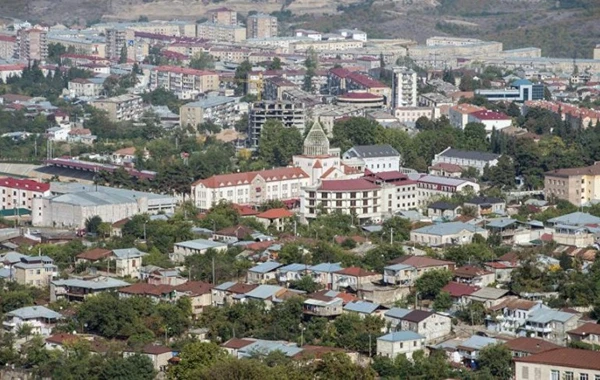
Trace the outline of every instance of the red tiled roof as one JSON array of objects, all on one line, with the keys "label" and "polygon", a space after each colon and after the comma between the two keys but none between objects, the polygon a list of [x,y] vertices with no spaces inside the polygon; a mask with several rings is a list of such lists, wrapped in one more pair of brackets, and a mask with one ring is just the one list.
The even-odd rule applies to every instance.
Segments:
[{"label": "red tiled roof", "polygon": [[161,296],[168,293],[172,292],[175,288],[174,286],[161,284],[162,285],[154,285],[146,283],[136,283],[129,286],[119,289],[120,294],[121,293],[143,295]]},{"label": "red tiled roof", "polygon": [[568,334],[578,335],[581,336],[585,336],[591,334],[600,335],[600,324],[592,323],[587,323],[573,330],[568,331]]},{"label": "red tiled roof", "polygon": [[450,282],[440,290],[449,293],[453,297],[460,297],[464,296],[469,295],[481,289],[475,286],[471,286],[467,284],[455,282]]},{"label": "red tiled roof", "polygon": [[553,343],[546,341],[542,339],[526,337],[520,337],[507,341],[505,344],[511,351],[526,352],[524,353],[535,354],[562,347]]},{"label": "red tiled roof", "polygon": [[255,231],[251,228],[243,225],[237,225],[239,226],[234,226],[225,228],[220,230],[215,233],[217,235],[221,235],[235,237],[239,239],[241,239],[248,235],[252,234]]},{"label": "red tiled roof", "polygon": [[198,76],[215,75],[219,75],[215,72],[203,70],[199,70],[174,66],[160,66],[153,69],[154,71],[165,72]]},{"label": "red tiled roof", "polygon": [[3,178],[0,178],[0,187],[5,187],[14,189],[30,191],[39,192],[44,192],[49,191],[50,187],[49,183],[44,183],[38,182],[34,180],[24,179],[18,179],[7,177]]},{"label": "red tiled roof", "polygon": [[111,226],[115,228],[122,228],[126,223],[130,221],[130,219],[129,218],[126,218],[119,220],[113,223]]},{"label": "red tiled roof", "polygon": [[340,96],[339,99],[379,99],[383,97],[382,95],[377,95],[366,92],[349,92],[344,95]]},{"label": "red tiled roof", "polygon": [[231,293],[240,294],[244,294],[249,292],[259,286],[256,284],[252,284],[236,283],[227,289],[226,291]]},{"label": "red tiled roof", "polygon": [[318,190],[327,191],[359,191],[376,190],[380,188],[379,186],[364,179],[358,178],[359,179],[336,180],[323,180]]},{"label": "red tiled roof", "polygon": [[284,168],[277,168],[268,170],[218,175],[194,182],[193,187],[201,184],[208,188],[215,188],[240,185],[245,184],[249,184],[259,175],[267,181],[267,182],[296,179],[310,177],[302,169],[295,167],[288,167]]},{"label": "red tiled roof", "polygon": [[474,266],[466,265],[465,266],[459,267],[455,269],[453,273],[455,276],[466,277],[474,277],[493,273],[488,271]]},{"label": "red tiled roof", "polygon": [[410,265],[416,268],[432,267],[437,266],[450,266],[455,264],[451,261],[440,260],[424,256],[403,256],[396,259],[391,262],[393,264],[397,264],[401,263],[403,264]]},{"label": "red tiled roof", "polygon": [[365,269],[358,267],[350,267],[342,269],[334,273],[340,274],[358,277],[362,277],[373,276],[378,275],[378,273],[365,270]]},{"label": "red tiled roof", "polygon": [[188,282],[175,286],[175,290],[181,292],[185,292],[189,293],[194,296],[202,295],[211,293],[213,286],[209,283],[204,282],[200,281],[188,281]]},{"label": "red tiled roof", "polygon": [[428,168],[430,169],[439,170],[439,169],[443,170],[447,172],[457,173],[461,173],[464,169],[458,165],[445,163],[438,163]]},{"label": "red tiled roof", "polygon": [[249,206],[234,204],[232,204],[232,207],[235,208],[240,216],[252,216],[257,215],[260,213],[258,211],[253,208]]},{"label": "red tiled roof", "polygon": [[81,253],[76,256],[76,258],[94,261],[99,260],[106,258],[110,256],[112,252],[109,250],[101,248],[95,248]]},{"label": "red tiled roof", "polygon": [[22,64],[8,64],[4,65],[0,65],[0,71],[21,71],[25,69],[26,67],[26,65]]},{"label": "red tiled roof", "polygon": [[388,86],[379,81],[372,78],[366,75],[355,72],[351,72],[347,77],[347,81],[349,80],[354,82],[364,87],[369,88],[384,88],[388,87]]},{"label": "red tiled roof", "polygon": [[488,110],[480,110],[482,111],[477,111],[470,113],[470,116],[472,116],[480,120],[511,120],[511,118],[507,115],[501,113]]},{"label": "red tiled roof", "polygon": [[277,208],[275,209],[271,209],[257,215],[256,216],[257,218],[268,219],[273,219],[288,218],[293,216],[294,214],[291,212],[285,209],[281,208]]},{"label": "red tiled roof", "polygon": [[566,367],[582,369],[586,369],[600,371],[600,352],[598,351],[587,350],[571,348],[558,348],[556,349],[547,351],[525,357],[517,358],[512,359],[516,362],[540,364],[547,364],[556,367]]},{"label": "red tiled roof", "polygon": [[58,333],[60,334],[55,334],[50,336],[46,338],[46,342],[51,343],[62,345],[66,342],[70,342],[75,341],[81,338],[80,336],[67,333]]}]

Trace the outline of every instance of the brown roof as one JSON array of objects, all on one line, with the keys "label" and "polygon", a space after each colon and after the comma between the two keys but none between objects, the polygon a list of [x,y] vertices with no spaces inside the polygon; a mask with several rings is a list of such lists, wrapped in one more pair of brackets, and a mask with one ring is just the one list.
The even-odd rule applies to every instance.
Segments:
[{"label": "brown roof", "polygon": [[529,310],[538,305],[538,303],[533,301],[526,300],[522,299],[515,298],[509,299],[504,301],[498,305],[494,307],[495,311],[501,309],[505,307],[510,309]]},{"label": "brown roof", "polygon": [[567,367],[600,371],[600,351],[595,351],[571,348],[556,348],[558,349],[551,350],[521,358],[514,358],[513,360],[517,362],[552,365],[554,367]]},{"label": "brown roof", "polygon": [[440,260],[424,256],[403,256],[391,261],[391,264],[398,264],[402,263],[403,264],[410,265],[416,268],[432,267],[437,266],[452,265],[455,263],[451,261]]},{"label": "brown roof", "polygon": [[130,219],[129,218],[126,218],[119,220],[113,223],[112,226],[114,228],[122,228],[126,223],[130,221]]},{"label": "brown roof", "polygon": [[142,348],[142,352],[146,354],[157,355],[163,354],[172,352],[172,349],[168,347],[160,345],[147,344]]},{"label": "brown roof", "polygon": [[538,338],[520,337],[519,338],[513,339],[506,342],[506,346],[512,351],[525,352],[531,354],[535,354],[562,347],[552,343]]},{"label": "brown roof", "polygon": [[254,340],[242,339],[236,338],[232,338],[226,342],[221,345],[221,347],[233,349],[239,349],[249,345],[255,342]]},{"label": "brown roof", "polygon": [[76,258],[94,261],[104,259],[110,256],[111,255],[111,251],[106,249],[100,248],[95,248],[81,253],[76,256]]},{"label": "brown roof", "polygon": [[161,284],[159,285],[154,285],[146,283],[136,283],[129,286],[119,289],[120,293],[132,294],[143,295],[147,295],[160,296],[172,292],[175,288],[174,286]]},{"label": "brown roof", "polygon": [[66,342],[71,342],[80,339],[81,337],[79,336],[67,333],[60,333],[58,334],[52,335],[47,338],[46,337],[46,342],[63,345]]},{"label": "brown roof", "polygon": [[235,226],[222,229],[216,232],[217,235],[231,236],[236,238],[241,239],[247,236],[247,235],[251,235],[255,231],[251,228],[246,226],[240,225],[239,226]]},{"label": "brown roof", "polygon": [[378,273],[365,270],[359,267],[349,267],[343,269],[336,272],[334,273],[358,277],[364,277],[378,275]]},{"label": "brown roof", "polygon": [[293,216],[294,214],[291,212],[285,209],[281,208],[277,208],[275,209],[271,209],[257,215],[255,216],[258,218],[269,219],[273,219],[288,218]]},{"label": "brown roof", "polygon": [[466,265],[461,267],[457,268],[453,272],[455,276],[466,277],[474,277],[493,273],[474,266]]},{"label": "brown roof", "polygon": [[200,281],[190,281],[179,285],[175,286],[175,290],[182,292],[188,292],[195,296],[200,295],[211,293],[212,285],[208,283]]},{"label": "brown roof", "polygon": [[225,291],[238,294],[244,294],[249,292],[256,288],[259,285],[255,284],[250,284],[236,283],[230,287]]},{"label": "brown roof", "polygon": [[546,176],[554,176],[563,177],[583,175],[600,175],[600,164],[597,164],[585,167],[571,168],[558,169],[551,171],[545,173]]},{"label": "brown roof", "polygon": [[292,356],[295,359],[301,359],[312,358],[319,359],[325,354],[335,352],[347,352],[343,348],[339,348],[323,346],[304,345],[302,347],[302,351]]},{"label": "brown roof", "polygon": [[414,310],[402,317],[402,320],[405,320],[411,322],[415,322],[417,323],[422,321],[435,313],[433,313],[428,311],[420,310]]},{"label": "brown roof", "polygon": [[577,335],[581,336],[585,336],[591,334],[600,335],[600,324],[592,323],[587,323],[575,329],[567,332],[569,334]]}]

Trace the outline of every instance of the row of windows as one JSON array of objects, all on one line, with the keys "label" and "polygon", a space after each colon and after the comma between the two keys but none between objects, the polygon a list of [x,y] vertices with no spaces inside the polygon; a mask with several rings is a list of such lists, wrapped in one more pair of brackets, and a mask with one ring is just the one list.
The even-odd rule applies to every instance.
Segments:
[{"label": "row of windows", "polygon": [[[343,199],[343,194],[345,194],[341,192],[335,193],[321,192],[321,199],[326,199],[330,198],[339,199]],[[373,197],[377,197],[378,195],[378,191],[373,191],[373,192],[372,196],[370,196],[368,191],[365,191],[361,193],[363,198]],[[312,191],[308,193],[308,197],[311,198],[316,198],[316,192]],[[359,194],[359,192],[350,192],[350,198],[357,198],[357,194]]]},{"label": "row of windows", "polygon": [[[357,208],[353,209],[358,215],[363,214],[369,214],[369,209],[368,207],[365,207],[361,208]],[[315,208],[312,208],[312,207],[308,209],[308,213],[311,214],[315,214]],[[378,207],[374,205],[372,213],[377,213],[378,211]]]}]

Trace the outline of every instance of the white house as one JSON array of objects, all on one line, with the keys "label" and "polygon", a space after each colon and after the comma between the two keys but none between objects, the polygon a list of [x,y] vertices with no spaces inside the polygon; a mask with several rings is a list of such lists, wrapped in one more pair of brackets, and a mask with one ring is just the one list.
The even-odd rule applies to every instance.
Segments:
[{"label": "white house", "polygon": [[368,170],[374,173],[388,171],[398,171],[400,167],[400,153],[390,145],[386,144],[384,145],[374,145],[354,146],[347,151],[342,156],[342,162],[347,165],[362,171]]},{"label": "white house", "polygon": [[487,230],[471,224],[460,222],[450,222],[448,223],[441,223],[423,227],[410,232],[410,241],[414,243],[418,243],[429,246],[439,246],[447,244],[454,245],[461,245],[471,243],[474,235],[478,234],[487,239],[488,235],[489,235]]},{"label": "white house", "polygon": [[227,250],[227,244],[225,243],[204,239],[197,239],[193,240],[175,243],[174,248],[174,252],[171,258],[173,261],[180,262],[184,261],[186,256],[190,256],[196,254],[205,254],[209,249],[213,249],[219,251],[223,251]]},{"label": "white house", "polygon": [[31,326],[33,334],[40,334],[45,336],[49,336],[52,330],[58,321],[64,317],[60,314],[43,306],[29,306],[14,310],[13,310],[5,314],[5,319],[3,323],[3,326],[5,330],[16,333],[22,325],[27,325]]},{"label": "white house", "polygon": [[262,263],[249,269],[247,273],[247,283],[252,284],[256,283],[261,284],[267,283],[268,281],[277,279],[277,269],[283,266],[277,262],[272,261],[263,263]]},{"label": "white house", "polygon": [[115,261],[116,267],[116,274],[122,277],[129,276],[139,278],[140,273],[140,269],[142,266],[142,257],[148,254],[147,253],[140,251],[136,248],[130,248],[126,249],[116,249],[112,251],[111,260]]},{"label": "white house", "polygon": [[468,151],[459,150],[449,147],[438,154],[437,153],[432,161],[432,165],[442,163],[458,165],[464,169],[469,168],[474,168],[478,170],[480,174],[483,174],[483,170],[487,164],[487,166],[492,167],[497,165],[500,155],[486,152]]},{"label": "white house", "polygon": [[377,338],[377,355],[394,359],[396,356],[401,354],[410,359],[415,351],[421,350],[425,348],[425,338],[421,335],[412,331],[397,331],[385,335],[381,337]]},{"label": "white house", "polygon": [[512,126],[512,118],[505,114],[493,111],[487,110],[481,110],[473,112],[468,115],[468,119],[469,123],[480,123],[484,125],[486,132],[490,133],[494,130],[500,130]]}]

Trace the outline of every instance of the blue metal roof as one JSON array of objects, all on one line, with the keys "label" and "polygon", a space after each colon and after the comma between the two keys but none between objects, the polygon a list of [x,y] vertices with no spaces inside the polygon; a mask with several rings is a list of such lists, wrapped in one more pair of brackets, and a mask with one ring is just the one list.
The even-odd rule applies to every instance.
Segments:
[{"label": "blue metal roof", "polygon": [[356,312],[366,314],[371,314],[381,306],[379,304],[363,301],[358,301],[354,302],[351,302],[345,305],[343,310]]},{"label": "blue metal roof", "polygon": [[405,264],[399,263],[400,264],[396,264],[384,267],[384,270],[387,269],[395,271],[404,270],[410,270],[415,269],[413,266]]},{"label": "blue metal roof", "polygon": [[115,256],[120,259],[126,259],[140,257],[147,255],[147,253],[141,251],[136,248],[129,248],[127,249],[116,249],[112,251]]},{"label": "blue metal roof", "polygon": [[407,331],[401,331],[393,332],[377,338],[377,340],[387,341],[392,342],[398,342],[416,340],[421,340],[425,339],[425,337],[415,332],[406,330]]},{"label": "blue metal roof", "polygon": [[237,283],[235,282],[230,281],[218,285],[213,288],[216,290],[220,290],[224,291],[228,289]]},{"label": "blue metal roof", "polygon": [[302,271],[306,270],[308,267],[308,265],[304,264],[293,263],[279,268],[278,271],[281,273],[293,272]]},{"label": "blue metal roof", "polygon": [[516,81],[512,82],[511,86],[516,87],[518,87],[526,85],[532,85],[532,82],[526,79],[520,79],[518,80],[514,80]]},{"label": "blue metal roof", "polygon": [[485,227],[498,228],[505,228],[514,224],[518,222],[517,220],[509,218],[501,218],[497,219],[494,219],[487,223]]},{"label": "blue metal roof", "polygon": [[343,269],[343,268],[340,263],[322,263],[309,267],[309,271],[310,270],[314,272],[323,272],[330,273],[338,271]]},{"label": "blue metal roof", "polygon": [[17,317],[23,320],[27,320],[40,318],[53,319],[60,319],[64,317],[62,315],[54,311],[43,306],[29,306],[10,311],[6,315],[10,316]]},{"label": "blue metal roof", "polygon": [[262,263],[254,267],[249,269],[250,272],[261,273],[267,273],[273,271],[282,266],[283,265],[277,262],[271,261],[272,262],[268,262]]},{"label": "blue metal roof", "polygon": [[489,345],[492,345],[500,342],[497,339],[486,337],[475,335],[473,335],[458,346],[460,346],[479,350]]},{"label": "blue metal roof", "polygon": [[526,322],[541,323],[545,324],[552,321],[556,321],[565,322],[574,317],[576,315],[571,313],[556,310],[548,309],[539,309],[532,312]]},{"label": "blue metal roof", "polygon": [[456,234],[463,230],[466,230],[474,233],[485,232],[482,228],[476,226],[461,222],[450,222],[446,223],[442,223],[424,227],[414,230],[415,233],[443,236]]},{"label": "blue metal roof", "polygon": [[238,355],[245,357],[253,356],[252,355],[257,353],[266,355],[267,354],[274,351],[279,351],[283,352],[286,356],[291,357],[301,352],[303,349],[292,343],[278,341],[259,340],[238,350]]},{"label": "blue metal roof", "polygon": [[582,226],[588,224],[600,224],[600,218],[594,216],[588,213],[578,212],[573,213],[564,215],[554,218],[548,220],[549,223],[556,224],[572,225],[577,226]]},{"label": "blue metal roof", "polygon": [[412,311],[408,309],[395,307],[393,308],[392,308],[383,314],[387,317],[401,319]]},{"label": "blue metal roof", "polygon": [[262,299],[266,299],[275,295],[279,291],[283,289],[282,287],[274,285],[261,285],[244,295],[247,297]]}]

